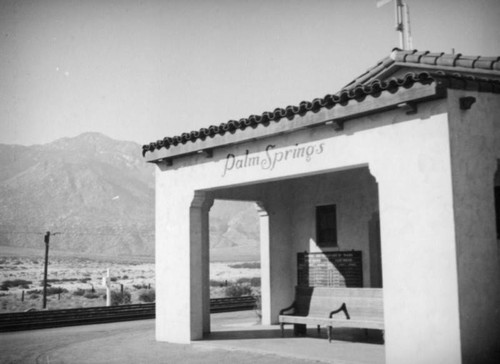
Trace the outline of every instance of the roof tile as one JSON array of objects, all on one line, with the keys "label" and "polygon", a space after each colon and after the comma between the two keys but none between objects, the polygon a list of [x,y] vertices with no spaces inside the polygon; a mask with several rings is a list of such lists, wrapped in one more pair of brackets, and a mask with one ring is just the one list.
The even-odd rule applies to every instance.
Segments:
[{"label": "roof tile", "polygon": [[437,59],[436,64],[436,65],[441,66],[454,67],[456,62],[457,58],[461,56],[461,54],[442,54],[442,56]]},{"label": "roof tile", "polygon": [[[496,71],[500,69],[500,57],[487,57],[465,56],[458,54],[452,54],[421,52],[414,50],[403,50],[395,49],[389,58],[387,57],[336,94],[329,94],[322,98],[317,98],[312,101],[303,101],[297,106],[289,105],[285,109],[277,108],[273,111],[267,111],[259,115],[251,115],[238,121],[232,120],[217,126],[213,125],[209,127],[172,137],[166,137],[161,140],[143,146],[143,156],[149,151],[184,144],[190,141],[195,142],[199,139],[204,140],[208,137],[212,138],[217,135],[223,135],[227,132],[234,133],[249,127],[255,128],[262,124],[265,128],[271,121],[278,122],[283,118],[292,119],[297,115],[304,115],[308,112],[317,112],[323,108],[331,109],[337,105],[344,106],[351,100],[363,101],[367,96],[376,97],[387,91],[391,93],[397,92],[401,87],[410,88],[416,83],[427,84],[435,82],[442,87],[500,93],[500,80],[496,78],[480,77],[456,72],[444,71],[455,67]],[[385,81],[374,77],[395,62],[411,64],[425,64],[438,66],[436,71],[415,73],[410,71],[401,78],[392,78]]]},{"label": "roof tile", "polygon": [[395,61],[398,62],[405,62],[408,55],[413,55],[418,50],[405,50],[395,49]]},{"label": "roof tile", "polygon": [[455,65],[457,67],[474,68],[474,64],[479,57],[471,56],[462,56],[459,58],[457,58]]},{"label": "roof tile", "polygon": [[361,85],[351,90],[343,90],[338,94],[334,95],[330,94],[322,98],[315,99],[311,102],[307,101],[300,102],[299,106],[289,106],[284,109],[278,108],[271,112],[265,112],[261,115],[252,115],[239,121],[232,120],[226,123],[223,123],[218,126],[213,125],[208,128],[203,128],[197,131],[193,131],[189,133],[183,133],[179,136],[167,137],[154,143],[143,146],[143,155],[149,151],[184,144],[190,141],[194,142],[199,139],[204,139],[208,136],[213,137],[218,134],[222,135],[229,131],[233,133],[250,125],[256,127],[260,124],[265,126],[269,124],[269,120],[273,120],[277,122],[284,118],[292,119],[296,115],[304,115],[308,112],[317,112],[324,107],[333,107],[338,104],[344,106],[348,104],[350,100],[362,101],[369,95],[373,97],[378,97],[384,91],[395,92],[401,87],[410,88],[415,82],[425,83],[429,83],[434,81],[426,72],[418,74],[410,73],[406,75],[401,79],[391,79],[387,81],[376,80],[368,85]]},{"label": "roof tile", "polygon": [[421,57],[429,53],[428,51],[417,51],[413,53],[408,55],[405,58],[405,62],[417,63],[421,63],[420,62]]},{"label": "roof tile", "polygon": [[494,62],[495,63],[497,63],[500,59],[500,57],[479,57],[479,59],[475,62],[474,66],[475,68],[488,69],[488,70],[493,69]]},{"label": "roof tile", "polygon": [[435,65],[437,64],[437,60],[445,53],[428,53],[424,55],[423,55],[421,59],[420,60],[421,63],[426,64]]}]

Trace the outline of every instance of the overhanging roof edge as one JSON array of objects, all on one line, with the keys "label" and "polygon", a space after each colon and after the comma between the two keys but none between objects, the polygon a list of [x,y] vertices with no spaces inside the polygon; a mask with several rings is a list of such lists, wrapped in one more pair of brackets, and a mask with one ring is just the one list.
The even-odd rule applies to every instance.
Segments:
[{"label": "overhanging roof edge", "polygon": [[324,124],[331,121],[336,128],[341,129],[344,122],[348,120],[379,112],[397,108],[402,104],[409,103],[415,103],[437,98],[444,97],[446,93],[446,88],[441,87],[437,81],[427,84],[415,83],[410,88],[398,87],[394,92],[388,91],[382,92],[378,95],[368,95],[361,100],[351,99],[345,105],[337,104],[331,108],[322,108],[316,112],[310,111],[302,115],[294,115],[286,120],[276,121],[271,121],[265,125],[257,125],[253,127],[248,127],[243,130],[235,130],[193,141],[187,141],[174,147],[157,149],[149,152],[146,158],[148,162],[155,163],[162,161],[200,153],[204,151],[210,151],[215,148],[227,147],[232,145],[270,137]]}]

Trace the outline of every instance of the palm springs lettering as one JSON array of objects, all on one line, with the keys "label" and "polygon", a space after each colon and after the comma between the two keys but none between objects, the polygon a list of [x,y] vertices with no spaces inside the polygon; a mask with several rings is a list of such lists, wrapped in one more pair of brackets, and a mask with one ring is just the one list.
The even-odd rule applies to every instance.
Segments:
[{"label": "palm springs lettering", "polygon": [[251,155],[248,149],[243,156],[236,156],[231,153],[227,155],[224,168],[223,177],[230,171],[246,168],[259,167],[264,170],[273,170],[277,164],[288,160],[299,159],[305,159],[306,163],[310,161],[313,155],[323,153],[324,149],[324,143],[314,145],[302,146],[296,145],[292,147],[278,150],[274,150],[277,145],[267,145],[264,156],[256,155]]}]

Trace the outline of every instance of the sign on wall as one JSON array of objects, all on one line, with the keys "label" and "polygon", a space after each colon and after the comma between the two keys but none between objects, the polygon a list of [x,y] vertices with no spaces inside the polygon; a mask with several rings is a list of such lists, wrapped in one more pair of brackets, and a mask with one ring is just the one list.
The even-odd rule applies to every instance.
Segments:
[{"label": "sign on wall", "polygon": [[362,251],[343,251],[345,252],[298,253],[297,257],[298,271],[298,286],[307,287],[363,287]]},{"label": "sign on wall", "polygon": [[285,148],[277,148],[277,146],[272,144],[267,146],[264,153],[251,153],[247,149],[243,155],[237,155],[230,153],[226,156],[222,177],[226,176],[230,172],[235,170],[256,168],[259,169],[273,171],[277,165],[294,160],[303,160],[309,163],[313,157],[323,153],[325,143],[314,143],[309,145],[301,145],[297,144],[293,146]]}]

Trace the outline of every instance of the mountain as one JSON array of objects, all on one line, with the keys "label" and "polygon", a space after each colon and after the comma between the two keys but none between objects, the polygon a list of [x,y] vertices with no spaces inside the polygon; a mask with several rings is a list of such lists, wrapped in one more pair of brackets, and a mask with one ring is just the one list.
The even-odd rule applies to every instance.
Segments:
[{"label": "mountain", "polygon": [[[0,246],[27,248],[43,248],[43,231],[61,232],[51,238],[51,250],[75,253],[81,255],[154,255],[154,166],[145,162],[141,155],[141,146],[135,142],[118,141],[98,133],[86,133],[73,138],[64,138],[45,145],[25,146],[0,144]],[[255,209],[247,204],[218,202],[211,211],[211,247],[258,246],[258,223],[248,229],[248,221],[257,220]]]},{"label": "mountain", "polygon": [[258,252],[259,240],[259,223],[257,211],[255,205],[252,203],[237,201],[216,201],[210,211],[210,236],[211,248],[217,249],[220,248],[243,247],[254,247]]}]

